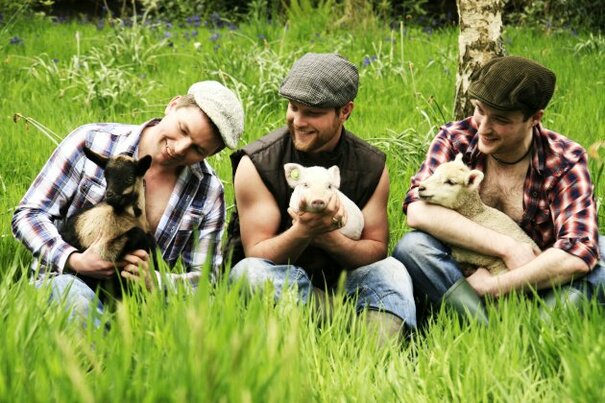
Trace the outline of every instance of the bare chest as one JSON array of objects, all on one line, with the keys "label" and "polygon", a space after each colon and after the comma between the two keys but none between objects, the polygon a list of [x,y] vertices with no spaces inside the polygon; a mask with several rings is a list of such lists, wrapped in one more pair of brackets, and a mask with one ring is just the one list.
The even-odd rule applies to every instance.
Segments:
[{"label": "bare chest", "polygon": [[505,213],[519,224],[523,215],[523,189],[525,178],[524,172],[518,172],[513,175],[510,174],[506,175],[501,172],[488,172],[481,186],[480,195],[484,203]]},{"label": "bare chest", "polygon": [[156,177],[146,178],[146,215],[153,232],[155,232],[165,211],[175,186],[177,179],[178,178],[170,176],[168,177]]}]

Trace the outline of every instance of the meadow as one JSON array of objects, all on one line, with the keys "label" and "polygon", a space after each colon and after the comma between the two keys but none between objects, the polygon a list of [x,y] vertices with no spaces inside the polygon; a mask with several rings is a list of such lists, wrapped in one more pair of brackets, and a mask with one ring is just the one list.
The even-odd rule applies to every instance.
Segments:
[{"label": "meadow", "polygon": [[[59,140],[81,124],[107,121],[138,123],[161,115],[171,96],[184,93],[192,82],[207,79],[219,80],[239,93],[246,111],[244,144],[283,124],[286,104],[276,93],[280,82],[294,61],[306,52],[339,52],[360,67],[360,87],[354,112],[346,127],[387,152],[391,186],[389,202],[390,247],[408,230],[401,204],[410,179],[423,158],[428,143],[440,125],[452,119],[457,58],[457,30],[454,26],[435,29],[397,24],[389,28],[372,18],[353,25],[326,10],[290,10],[287,25],[254,17],[238,27],[215,16],[209,23],[192,17],[184,21],[58,22],[40,16],[26,21],[0,20],[0,195],[0,401],[222,401],[227,402],[342,401],[598,401],[604,397],[605,341],[602,310],[587,302],[582,313],[562,311],[548,321],[539,320],[538,304],[516,295],[489,304],[490,326],[458,323],[446,310],[435,314],[426,329],[403,342],[379,348],[350,305],[337,299],[334,319],[321,325],[312,311],[286,298],[276,306],[267,294],[246,299],[222,282],[213,288],[203,281],[196,293],[138,294],[124,301],[104,319],[112,323],[108,330],[74,325],[64,310],[49,305],[46,291],[33,289],[28,280],[29,253],[11,236],[10,221],[15,207]],[[605,116],[602,94],[605,90],[604,47],[602,38],[570,31],[506,27],[503,37],[507,53],[532,58],[550,67],[557,75],[557,90],[544,118],[544,126],[567,135],[587,148],[603,140]],[[601,232],[605,229],[603,151],[589,162],[598,201]],[[231,168],[227,152],[211,158],[211,163],[225,183],[227,202],[232,209]]]}]

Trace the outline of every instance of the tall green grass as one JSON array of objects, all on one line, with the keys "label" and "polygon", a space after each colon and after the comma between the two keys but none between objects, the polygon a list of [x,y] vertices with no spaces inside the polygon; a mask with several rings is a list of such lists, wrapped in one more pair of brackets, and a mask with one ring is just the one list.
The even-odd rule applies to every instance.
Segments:
[{"label": "tall green grass", "polygon": [[[596,401],[605,394],[601,379],[605,366],[602,312],[586,303],[584,315],[563,311],[549,322],[540,322],[536,305],[514,295],[490,307],[490,327],[462,326],[443,311],[434,317],[428,328],[403,343],[379,348],[350,304],[337,300],[335,318],[321,326],[313,313],[287,298],[276,306],[268,295],[245,298],[221,282],[215,290],[203,285],[194,296],[157,294],[127,299],[103,319],[112,325],[108,330],[81,327],[69,322],[67,312],[49,304],[46,291],[34,289],[25,278],[30,256],[10,235],[10,221],[14,208],[54,148],[53,142],[25,120],[12,121],[15,112],[36,120],[62,137],[79,125],[96,121],[140,122],[161,115],[167,102],[197,80],[218,79],[237,91],[246,106],[246,128],[243,140],[246,144],[284,123],[285,102],[276,95],[279,84],[294,60],[306,52],[341,52],[360,67],[361,83],[349,129],[387,151],[391,185],[389,212],[392,246],[407,229],[400,205],[410,181],[435,130],[452,116],[457,50],[456,30],[446,29],[426,33],[420,28],[402,25],[390,31],[374,22],[361,26],[341,21],[327,9],[321,13],[299,12],[285,26],[256,20],[235,30],[193,28],[168,28],[164,23],[140,29],[133,38],[127,30],[76,23],[55,24],[43,19],[0,26],[0,120],[0,319],[0,401],[364,401],[536,401],[541,400]],[[504,36],[507,52],[536,59],[555,71],[558,78],[557,90],[545,117],[545,126],[565,134],[586,147],[600,139],[605,131],[604,107],[600,95],[604,89],[603,52],[576,52],[576,45],[587,39],[563,32],[551,33],[508,27]],[[119,75],[113,83],[119,92],[114,102],[100,96],[85,100],[86,80],[68,82],[74,70],[74,56],[125,72],[130,85],[120,86]],[[226,153],[210,161],[226,184],[228,204],[232,202],[231,169]],[[600,199],[605,195],[605,184],[599,181],[595,192]],[[599,167],[594,161],[591,165],[593,175]],[[10,44],[15,35],[23,42]]]}]

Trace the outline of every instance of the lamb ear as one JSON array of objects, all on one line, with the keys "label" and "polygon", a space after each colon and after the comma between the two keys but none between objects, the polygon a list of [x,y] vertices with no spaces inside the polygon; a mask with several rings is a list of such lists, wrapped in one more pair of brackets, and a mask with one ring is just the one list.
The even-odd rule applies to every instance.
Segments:
[{"label": "lamb ear", "polygon": [[285,163],[284,168],[285,176],[289,186],[293,188],[299,183],[302,175],[302,171],[304,168],[302,165],[294,163]]},{"label": "lamb ear", "polygon": [[83,150],[87,158],[99,166],[103,168],[105,168],[109,160],[109,158],[103,156],[93,151],[87,147],[85,146]]},{"label": "lamb ear", "polygon": [[473,170],[468,173],[466,180],[466,185],[471,189],[477,189],[484,178],[484,173],[478,170]]},{"label": "lamb ear", "polygon": [[338,166],[335,165],[331,167],[327,170],[332,178],[332,185],[338,189],[340,186],[341,179],[340,175],[340,171]]},{"label": "lamb ear", "polygon": [[462,153],[458,153],[455,157],[454,161],[456,162],[463,163],[463,155]]}]

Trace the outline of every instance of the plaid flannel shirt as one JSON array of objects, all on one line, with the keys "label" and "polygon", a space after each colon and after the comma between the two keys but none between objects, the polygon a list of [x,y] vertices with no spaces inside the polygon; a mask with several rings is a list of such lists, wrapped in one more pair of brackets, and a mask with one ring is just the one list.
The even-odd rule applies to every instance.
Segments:
[{"label": "plaid flannel shirt", "polygon": [[[77,129],[64,139],[54,152],[33,183],[16,209],[12,221],[13,235],[26,246],[37,259],[32,263],[32,270],[51,275],[62,273],[68,258],[76,249],[62,240],[58,231],[65,218],[86,207],[99,203],[103,198],[106,185],[102,169],[87,159],[83,153],[84,145],[103,155],[114,155],[121,154],[136,155],[141,132],[147,126],[157,124],[157,119],[138,126],[111,123],[86,125]],[[186,281],[196,286],[204,266],[210,264],[214,276],[222,262],[220,245],[225,220],[224,187],[206,160],[182,170],[162,217],[154,234],[163,259],[172,268],[180,257],[188,272],[184,273],[170,273],[167,277],[169,282]]]},{"label": "plaid flannel shirt", "polygon": [[[592,184],[588,170],[586,152],[581,146],[561,135],[538,126],[534,128],[532,159],[524,184],[523,201],[524,214],[519,225],[537,244],[543,250],[550,247],[561,249],[580,258],[592,269],[599,259],[597,214]],[[403,209],[407,212],[408,204],[418,200],[418,184],[431,175],[437,166],[444,162],[453,160],[456,154],[462,153],[464,162],[473,169],[485,170],[486,156],[478,150],[477,128],[470,117],[464,120],[449,123],[441,128],[428,150],[426,159],[416,174],[412,177],[411,184],[403,204]]]}]

